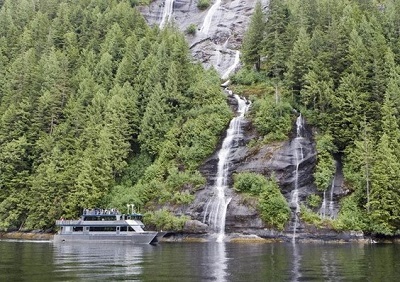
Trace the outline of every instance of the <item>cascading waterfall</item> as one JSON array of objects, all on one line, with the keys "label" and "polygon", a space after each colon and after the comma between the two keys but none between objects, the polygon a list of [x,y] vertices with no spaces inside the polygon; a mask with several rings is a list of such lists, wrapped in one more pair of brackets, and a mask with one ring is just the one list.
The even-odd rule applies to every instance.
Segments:
[{"label": "cascading waterfall", "polygon": [[171,19],[173,11],[174,1],[175,0],[165,0],[164,5],[163,15],[160,23],[159,28],[162,29]]},{"label": "cascading waterfall", "polygon": [[336,179],[335,175],[332,181],[330,194],[330,198],[328,208],[330,217],[333,218],[334,218],[334,203],[333,198],[335,183],[335,177]]},{"label": "cascading waterfall", "polygon": [[240,51],[238,50],[237,49],[234,62],[225,72],[222,76],[221,78],[224,79],[228,79],[229,75],[235,70],[238,65],[240,61]]},{"label": "cascading waterfall", "polygon": [[222,146],[218,154],[218,168],[216,180],[216,183],[213,189],[214,193],[213,197],[207,202],[203,221],[209,225],[214,230],[217,235],[217,242],[222,242],[225,235],[225,223],[227,207],[231,199],[226,197],[225,192],[227,188],[227,183],[229,171],[229,165],[232,148],[236,146],[243,137],[242,129],[241,129],[245,114],[249,107],[249,103],[235,94],[234,96],[238,103],[238,116],[232,119],[229,125],[225,139],[223,141]]},{"label": "cascading waterfall", "polygon": [[328,211],[328,215],[332,218],[334,218],[334,202],[333,198],[335,186],[336,176],[336,170],[332,180],[329,195],[329,201],[327,200],[326,193],[328,191],[324,191],[323,194],[323,201],[321,207],[319,211],[321,218],[325,219],[327,215],[327,203],[328,202]]},{"label": "cascading waterfall", "polygon": [[324,191],[323,194],[323,199],[322,204],[320,210],[320,216],[324,219],[326,216],[326,191]]},{"label": "cascading waterfall", "polygon": [[215,13],[218,9],[221,3],[221,0],[216,0],[216,1],[211,7],[207,13],[204,19],[203,24],[200,30],[200,32],[206,35],[208,35],[209,30],[211,25],[212,20]]},{"label": "cascading waterfall", "polygon": [[299,168],[300,164],[304,158],[304,155],[302,146],[301,141],[303,138],[304,125],[304,121],[302,115],[300,114],[296,121],[296,138],[294,139],[295,161],[295,174],[294,189],[292,193],[291,204],[295,209],[295,213],[294,217],[295,217],[293,232],[293,242],[295,241],[296,235],[296,231],[298,224],[298,215],[300,212],[299,198],[298,191]]}]

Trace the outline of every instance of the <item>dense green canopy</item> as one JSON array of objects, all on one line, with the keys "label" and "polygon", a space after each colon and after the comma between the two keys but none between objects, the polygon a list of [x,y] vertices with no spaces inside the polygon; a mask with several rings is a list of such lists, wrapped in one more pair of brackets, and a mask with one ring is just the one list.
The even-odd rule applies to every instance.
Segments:
[{"label": "dense green canopy", "polygon": [[[290,103],[291,107],[301,111],[315,130],[318,150],[318,164],[314,175],[318,190],[323,191],[328,188],[334,173],[333,154],[344,162],[345,185],[352,196],[345,201],[338,220],[340,228],[362,229],[368,231],[390,235],[398,233],[400,228],[400,130],[399,126],[400,110],[400,82],[399,78],[400,64],[400,0],[271,0],[269,8],[264,14],[264,19],[260,20],[258,14],[254,15],[243,44],[243,58],[249,73],[260,70],[258,75],[241,74],[237,78],[237,82],[247,78],[246,83],[251,85],[250,77],[256,78],[253,83],[265,82],[276,89],[268,95],[256,97],[255,105],[276,104],[268,108],[279,108],[284,103]],[[254,124],[260,129],[272,131],[275,136],[282,136],[272,125],[277,124],[276,117],[272,122],[265,110],[263,120]],[[261,39],[255,40],[253,24],[267,20]],[[351,214],[359,214],[356,226],[353,222],[346,225],[342,222],[350,222]],[[261,58],[262,66],[257,66],[257,57]],[[283,118],[287,111],[281,111],[279,116]],[[258,45],[249,52],[249,46]],[[277,115],[272,110],[270,116]],[[255,114],[257,122],[260,114]]]},{"label": "dense green canopy", "polygon": [[220,89],[218,75],[212,71],[206,71],[191,60],[186,40],[172,25],[164,29],[150,28],[135,7],[130,6],[135,1],[69,0],[5,0],[0,11],[0,230],[51,228],[58,217],[72,218],[77,216],[82,208],[101,206],[113,206],[123,210],[128,203],[142,208],[145,204],[169,202],[173,204],[190,201],[194,190],[205,181],[196,170],[200,163],[214,150],[220,134],[229,120],[231,114]]}]

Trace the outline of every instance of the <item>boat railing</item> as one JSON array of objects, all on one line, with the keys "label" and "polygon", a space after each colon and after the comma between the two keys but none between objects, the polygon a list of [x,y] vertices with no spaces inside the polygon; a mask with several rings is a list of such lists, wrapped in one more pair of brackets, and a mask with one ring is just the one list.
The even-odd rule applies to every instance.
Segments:
[{"label": "boat railing", "polygon": [[58,226],[65,225],[77,225],[82,221],[80,220],[66,220],[62,219],[60,220],[56,220],[56,225],[60,225]]}]

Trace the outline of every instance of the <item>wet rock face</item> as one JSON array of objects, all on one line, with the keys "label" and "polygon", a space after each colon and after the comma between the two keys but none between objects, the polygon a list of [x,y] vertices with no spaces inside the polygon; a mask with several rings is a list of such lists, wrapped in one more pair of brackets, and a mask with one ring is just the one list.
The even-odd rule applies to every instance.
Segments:
[{"label": "wet rock face", "polygon": [[[295,156],[296,148],[293,137],[290,141],[275,143],[270,145],[266,145],[256,149],[246,147],[249,141],[258,137],[251,124],[248,122],[244,124],[244,134],[242,142],[232,150],[232,154],[231,161],[229,165],[229,176],[228,186],[232,188],[233,184],[232,174],[236,173],[245,172],[255,172],[270,177],[273,173],[278,181],[282,192],[289,203],[295,186],[296,169],[297,165]],[[231,198],[227,211],[226,218],[226,225],[225,229],[227,233],[246,233],[264,235],[266,227],[260,218],[256,208],[257,203],[244,198],[231,188],[226,190],[226,197]],[[299,198],[300,202],[304,202],[309,194],[316,192],[313,175],[316,163],[316,153],[315,144],[311,138],[311,134],[308,134],[300,140],[303,152],[303,157],[298,166],[298,184]],[[218,161],[218,148],[214,154],[208,159],[204,163],[200,170],[207,180],[207,185],[197,193],[195,201],[187,211],[188,215],[197,220],[202,221],[207,201],[212,197]],[[290,223],[287,228],[286,232],[292,234],[292,227]],[[300,224],[298,228],[303,228]],[[307,132],[310,132],[307,127]]]},{"label": "wet rock face", "polygon": [[[221,0],[218,8],[211,19],[210,27],[206,33],[201,31],[205,19],[212,6],[203,11],[198,8],[196,0],[174,0],[172,19],[174,23],[183,33],[190,25],[194,25],[198,28],[195,35],[186,35],[193,57],[202,63],[207,68],[212,66],[222,75],[235,61],[236,50],[240,49],[241,43],[257,0]],[[150,25],[159,25],[161,21],[164,9],[165,0],[155,0],[148,6],[139,7],[140,11]],[[264,5],[266,8],[269,0],[263,0]],[[219,0],[213,0],[210,5],[212,5]]]}]

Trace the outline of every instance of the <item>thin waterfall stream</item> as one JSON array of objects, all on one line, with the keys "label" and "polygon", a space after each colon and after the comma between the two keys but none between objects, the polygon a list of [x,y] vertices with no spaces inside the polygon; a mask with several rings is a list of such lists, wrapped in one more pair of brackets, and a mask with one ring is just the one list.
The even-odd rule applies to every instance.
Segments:
[{"label": "thin waterfall stream", "polygon": [[294,217],[293,238],[293,242],[295,242],[296,235],[296,231],[299,223],[299,219],[298,216],[300,212],[299,195],[298,187],[299,185],[298,180],[299,182],[299,164],[303,161],[304,157],[303,147],[302,146],[301,141],[303,138],[304,125],[304,121],[302,115],[300,114],[296,121],[296,137],[294,140],[294,151],[295,171],[294,188],[292,194],[291,202],[291,206],[295,208]]},{"label": "thin waterfall stream", "polygon": [[225,235],[225,224],[227,208],[231,198],[225,196],[225,191],[226,192],[229,174],[229,166],[231,158],[232,149],[240,142],[243,137],[242,125],[244,120],[245,113],[247,112],[250,105],[246,100],[234,94],[234,96],[238,103],[238,109],[237,111],[238,115],[231,120],[226,136],[222,143],[222,146],[218,153],[218,168],[216,178],[216,182],[213,188],[214,195],[211,197],[206,206],[203,221],[210,226],[217,236],[217,242],[222,242]]},{"label": "thin waterfall stream", "polygon": [[218,9],[220,7],[221,1],[222,0],[216,0],[216,1],[211,7],[208,11],[204,19],[202,27],[200,29],[200,33],[201,31],[204,35],[208,35],[212,20],[215,13]]},{"label": "thin waterfall stream", "polygon": [[165,0],[164,5],[163,13],[161,21],[159,27],[161,29],[170,21],[172,16],[174,3],[174,0]]},{"label": "thin waterfall stream", "polygon": [[333,200],[335,186],[336,172],[335,170],[335,174],[332,181],[330,195],[329,203],[328,207],[329,211],[329,214],[332,220],[334,217],[334,198]]},{"label": "thin waterfall stream", "polygon": [[328,190],[323,192],[323,199],[321,207],[319,211],[319,214],[324,220],[328,214],[331,219],[335,218],[334,195],[335,186],[336,182],[337,167],[337,163],[336,161],[335,166],[336,169],[330,186],[329,196],[329,200],[328,202],[327,194]]}]

